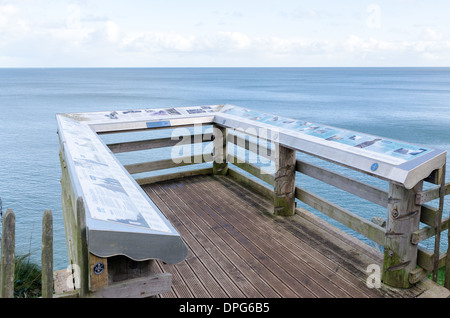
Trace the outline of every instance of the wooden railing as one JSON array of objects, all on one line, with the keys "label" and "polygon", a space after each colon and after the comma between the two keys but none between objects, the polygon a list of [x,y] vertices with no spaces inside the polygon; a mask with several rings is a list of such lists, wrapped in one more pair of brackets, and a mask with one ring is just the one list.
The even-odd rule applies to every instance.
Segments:
[{"label": "wooden railing", "polygon": [[[213,142],[213,156],[209,158],[201,154],[180,158],[175,162],[171,159],[125,165],[130,174],[167,169],[187,165],[213,161],[213,167],[197,169],[136,179],[140,185],[164,180],[200,174],[220,173],[229,175],[274,200],[274,213],[281,215],[292,215],[298,211],[295,207],[294,200],[298,200],[384,247],[383,280],[386,284],[397,287],[410,287],[431,273],[436,281],[437,270],[449,263],[448,253],[440,253],[440,233],[449,228],[449,217],[442,219],[444,196],[450,193],[450,183],[445,183],[445,166],[434,172],[412,189],[408,190],[394,183],[389,183],[389,191],[337,172],[306,161],[295,157],[297,151],[278,145],[273,149],[267,146],[267,140],[263,143],[255,142],[256,138],[234,133],[216,124],[213,134],[197,134],[176,139],[168,138],[111,144],[107,145],[113,153],[134,151],[176,146],[182,140],[190,140],[192,144],[202,142],[206,143]],[[387,209],[386,215],[380,215],[385,221],[385,226],[366,219],[296,184],[296,174],[308,176]],[[268,173],[258,165],[235,155],[227,150],[229,142],[266,159],[274,160],[275,172]],[[435,236],[435,244],[434,250],[429,250],[418,244]],[[424,181],[438,186],[423,191]],[[427,202],[440,199],[439,207],[428,206]],[[449,288],[449,276],[447,272],[445,285]],[[330,164],[343,165],[332,162]]]},{"label": "wooden railing", "polygon": [[[115,143],[107,145],[114,154],[119,153],[166,148],[182,144],[185,145],[192,145],[200,143],[205,143],[213,141],[213,137],[212,133],[207,133],[203,134],[196,134],[177,137],[168,137],[128,142]],[[201,154],[179,157],[175,160],[171,158],[160,160],[124,165],[124,168],[132,175],[140,173],[163,170],[202,163],[208,162],[208,157]],[[166,174],[159,174],[149,177],[135,179],[139,185],[146,184],[178,177],[189,176],[193,174],[203,174],[212,173],[212,168],[204,168],[193,171],[188,171]],[[212,162],[212,155],[211,153],[209,162]]]},{"label": "wooden railing", "polygon": [[[449,263],[449,253],[439,253],[440,233],[449,228],[449,217],[442,219],[444,196],[450,193],[450,183],[445,183],[445,166],[433,172],[429,177],[422,181],[413,190],[407,190],[398,185],[391,183],[388,191],[305,161],[297,159],[295,168],[296,172],[318,180],[383,207],[388,209],[386,220],[388,224],[388,230],[373,222],[359,216],[299,186],[295,186],[295,197],[300,201],[330,217],[384,247],[385,251],[383,268],[384,280],[387,284],[399,287],[409,287],[432,272],[435,282],[437,277],[437,271]],[[257,166],[248,162],[243,162],[230,154],[227,158],[238,167],[242,169],[272,186],[275,185],[275,174],[261,173],[261,169]],[[227,139],[234,144],[239,145],[250,151],[259,148],[259,156],[271,152],[249,140],[243,140],[241,136],[232,135]],[[435,236],[435,250],[428,250],[417,244]],[[262,184],[256,185],[252,186],[265,192],[268,196],[272,196],[271,189]],[[418,220],[413,220],[405,225],[405,219],[413,218],[415,213],[419,217],[420,222],[426,225],[419,229]],[[422,190],[423,181],[439,185],[427,190]],[[425,204],[433,199],[439,199],[440,203],[438,208]],[[446,266],[447,271],[445,283],[446,287],[450,287],[450,275],[448,270],[450,266]],[[405,262],[410,269],[403,273],[399,279],[398,269],[406,267]],[[392,264],[387,260],[397,258],[397,264]],[[397,227],[402,227],[401,231],[394,231]],[[403,215],[399,215],[399,210],[403,210]],[[390,277],[391,272],[397,272]],[[399,257],[404,262],[399,262]]]}]

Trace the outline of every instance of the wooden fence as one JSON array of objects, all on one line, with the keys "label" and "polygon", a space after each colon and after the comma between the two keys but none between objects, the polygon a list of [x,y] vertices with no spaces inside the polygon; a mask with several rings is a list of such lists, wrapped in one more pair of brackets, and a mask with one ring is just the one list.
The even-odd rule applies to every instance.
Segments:
[{"label": "wooden fence", "polygon": [[[10,209],[8,209],[3,217],[2,228],[1,253],[1,266],[0,289],[0,298],[14,298],[15,266],[15,213]],[[43,215],[42,228],[42,242],[41,265],[42,298],[52,298],[53,294],[53,227],[52,212],[49,210],[45,210]]]}]

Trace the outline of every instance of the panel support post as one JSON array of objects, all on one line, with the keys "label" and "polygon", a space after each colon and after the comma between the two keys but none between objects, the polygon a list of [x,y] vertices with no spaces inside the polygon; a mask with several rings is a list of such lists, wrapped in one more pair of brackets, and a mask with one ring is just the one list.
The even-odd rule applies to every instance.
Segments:
[{"label": "panel support post", "polygon": [[213,145],[214,149],[213,156],[213,175],[226,175],[228,171],[227,154],[227,128],[222,126],[214,125],[213,130],[213,138],[214,136]]},{"label": "panel support post", "polygon": [[292,216],[295,212],[295,183],[296,151],[278,144],[275,153],[275,168],[274,191],[274,214],[284,216]]},{"label": "panel support post", "polygon": [[423,181],[420,181],[416,186],[409,190],[398,184],[391,182],[389,186],[388,207],[388,211],[386,229],[386,236],[383,265],[382,280],[387,285],[398,288],[407,288],[412,287],[412,283],[410,283],[409,278],[411,271],[416,268],[417,261],[418,245],[412,243],[411,237],[413,232],[419,230],[421,207],[415,203],[416,193],[422,190]]},{"label": "panel support post", "polygon": [[80,289],[79,293],[81,298],[87,297],[89,290],[89,262],[88,253],[87,232],[85,214],[85,209],[84,202],[82,197],[78,197],[76,204],[76,213],[78,228],[79,241],[77,245],[78,247],[78,260],[79,264],[77,264],[79,267],[79,283]]}]

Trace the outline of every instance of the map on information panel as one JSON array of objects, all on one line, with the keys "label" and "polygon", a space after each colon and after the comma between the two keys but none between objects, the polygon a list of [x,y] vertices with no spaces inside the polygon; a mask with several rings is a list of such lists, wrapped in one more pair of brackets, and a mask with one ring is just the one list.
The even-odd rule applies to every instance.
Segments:
[{"label": "map on information panel", "polygon": [[70,155],[86,204],[89,208],[89,215],[91,219],[120,223],[126,225],[146,228],[156,231],[170,233],[171,231],[154,208],[126,175],[118,162],[111,157],[97,136],[88,126],[65,117],[59,117],[60,122],[65,138],[66,148],[70,149]]},{"label": "map on information panel", "polygon": [[261,123],[269,124],[278,127],[300,133],[306,136],[311,136],[335,143],[338,149],[339,145],[346,146],[341,148],[348,150],[350,146],[356,148],[363,149],[370,152],[392,158],[392,162],[398,164],[417,158],[432,151],[434,149],[421,146],[370,135],[347,130],[300,120],[293,119],[260,112],[239,107],[227,107],[221,111],[224,113],[237,116]]}]

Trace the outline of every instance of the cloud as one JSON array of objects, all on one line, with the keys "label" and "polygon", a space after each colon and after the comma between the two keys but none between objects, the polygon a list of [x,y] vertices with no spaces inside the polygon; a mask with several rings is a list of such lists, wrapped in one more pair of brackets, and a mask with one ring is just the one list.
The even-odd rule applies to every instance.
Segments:
[{"label": "cloud", "polygon": [[433,41],[439,41],[443,39],[443,34],[427,26],[425,30],[427,38]]},{"label": "cloud", "polygon": [[111,42],[116,42],[119,38],[119,28],[117,24],[115,22],[111,21],[107,21],[105,26],[107,39]]},{"label": "cloud", "polygon": [[11,4],[3,4],[5,5],[0,5],[0,18],[1,16],[0,22],[4,22],[3,20],[9,16],[11,16],[20,10],[15,6]]},{"label": "cloud", "polygon": [[20,14],[20,8],[14,5],[10,4],[0,5],[0,43],[1,39],[6,40],[10,36],[16,36],[17,33],[24,32],[28,31],[28,26],[27,21],[20,17],[19,12]]},{"label": "cloud", "polygon": [[[378,29],[365,34],[363,30],[339,32],[332,35],[316,33],[314,38],[306,33],[273,33],[269,36],[256,32],[256,28],[247,29],[221,25],[219,29],[200,29],[161,28],[153,27],[148,29],[132,27],[118,16],[112,16],[87,9],[88,2],[72,1],[68,4],[60,5],[58,13],[51,21],[40,18],[33,10],[29,11],[13,2],[0,4],[0,61],[9,61],[1,66],[96,66],[125,66],[132,62],[136,66],[143,62],[145,67],[154,60],[165,61],[166,65],[187,66],[191,63],[200,64],[207,61],[214,61],[216,65],[227,66],[231,59],[234,64],[245,65],[249,64],[294,66],[315,65],[353,65],[374,64],[387,61],[392,64],[413,61],[414,63],[450,65],[450,41],[438,26],[423,26],[417,36],[406,39],[383,35]],[[292,11],[289,17],[315,20],[327,18],[330,13],[323,10],[305,10]],[[231,11],[227,14],[241,16],[245,13]]]},{"label": "cloud", "polygon": [[73,3],[68,5],[67,10],[68,15],[67,13],[66,23],[68,28],[71,29],[80,29],[81,27],[81,21],[80,23],[81,17],[81,9],[79,5],[77,4],[73,4]]},{"label": "cloud", "polygon": [[423,41],[406,41],[380,40],[373,37],[367,38],[351,34],[342,40],[316,39],[297,37],[252,37],[242,32],[222,32],[201,36],[170,33],[148,32],[126,37],[123,43],[124,47],[132,51],[153,52],[190,52],[195,53],[210,52],[233,54],[250,53],[269,53],[282,55],[313,54],[323,55],[328,54],[381,54],[432,51],[436,53],[440,51],[446,53],[450,49],[449,41],[439,41],[435,40]]}]

